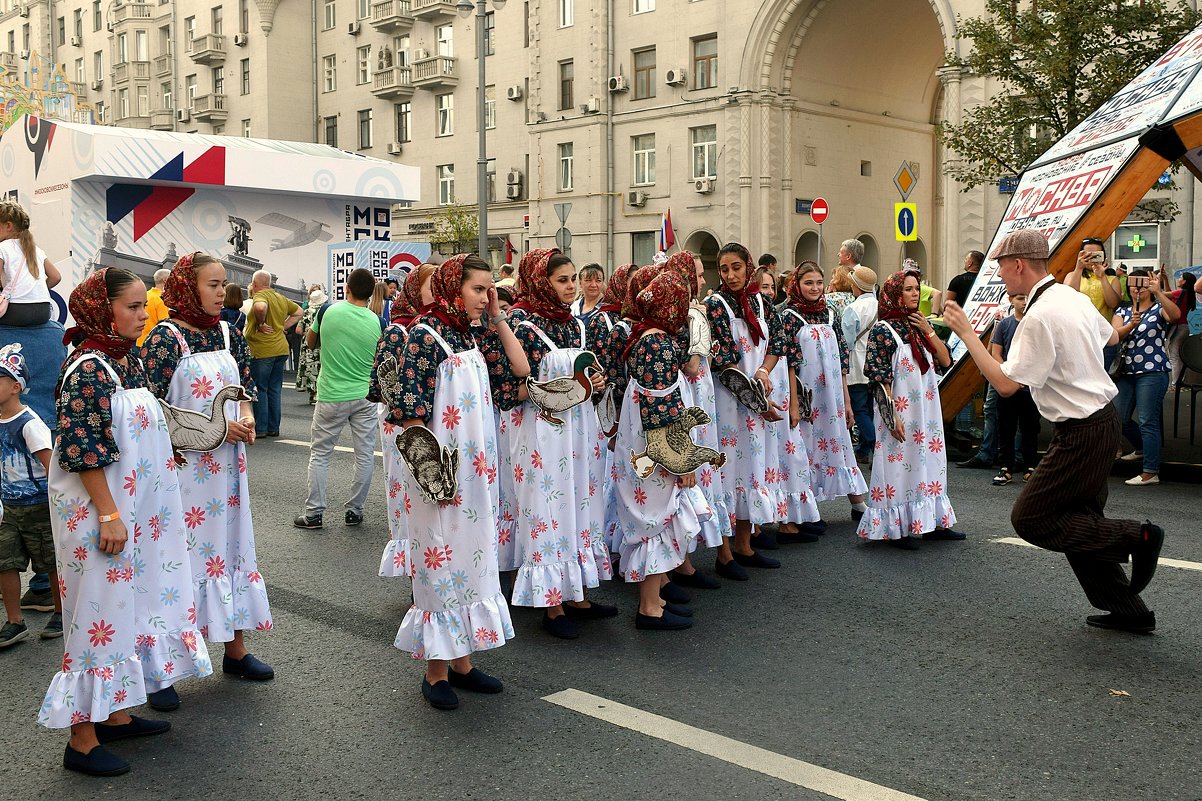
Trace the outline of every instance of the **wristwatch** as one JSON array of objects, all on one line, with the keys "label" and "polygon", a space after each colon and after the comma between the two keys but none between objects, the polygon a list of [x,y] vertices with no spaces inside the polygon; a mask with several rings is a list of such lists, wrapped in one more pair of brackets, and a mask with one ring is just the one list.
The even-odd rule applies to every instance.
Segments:
[{"label": "wristwatch", "polygon": [[493,317],[489,317],[488,320],[490,326],[494,326],[507,319],[506,315],[503,313]]}]

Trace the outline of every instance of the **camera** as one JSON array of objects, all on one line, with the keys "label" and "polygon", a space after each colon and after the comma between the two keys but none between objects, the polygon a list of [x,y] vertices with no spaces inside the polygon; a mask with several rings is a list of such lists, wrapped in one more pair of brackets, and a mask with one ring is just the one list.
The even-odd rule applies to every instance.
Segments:
[{"label": "camera", "polygon": [[1106,258],[1105,253],[1100,251],[1099,251],[1086,254],[1086,261],[1094,263],[1104,263]]}]

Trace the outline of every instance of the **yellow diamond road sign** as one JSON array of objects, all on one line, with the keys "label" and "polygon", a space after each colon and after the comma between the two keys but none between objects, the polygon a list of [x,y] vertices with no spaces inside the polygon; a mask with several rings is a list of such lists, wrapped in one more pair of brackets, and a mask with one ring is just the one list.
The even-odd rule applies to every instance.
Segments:
[{"label": "yellow diamond road sign", "polygon": [[907,200],[917,182],[917,177],[910,167],[908,161],[903,161],[894,178],[894,182],[901,195],[903,201]]}]

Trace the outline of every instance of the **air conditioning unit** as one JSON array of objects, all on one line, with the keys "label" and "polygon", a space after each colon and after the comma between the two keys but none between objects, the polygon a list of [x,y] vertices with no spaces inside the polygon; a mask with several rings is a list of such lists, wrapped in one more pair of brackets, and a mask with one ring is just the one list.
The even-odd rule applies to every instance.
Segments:
[{"label": "air conditioning unit", "polygon": [[349,35],[356,36],[360,33],[361,25],[359,21],[355,21],[349,23],[347,27],[347,31]]},{"label": "air conditioning unit", "polygon": [[19,5],[17,8],[18,12],[21,17],[29,17],[29,10],[27,6],[23,5]]},{"label": "air conditioning unit", "polygon": [[71,45],[78,48],[81,44],[81,38],[78,36],[72,36],[70,40]]},{"label": "air conditioning unit", "polygon": [[600,104],[600,98],[592,97],[584,104],[580,104],[580,112],[586,114],[592,114],[599,113],[601,109]]},{"label": "air conditioning unit", "polygon": [[523,87],[520,85],[515,85],[507,88],[506,95],[507,99],[511,101],[517,101],[522,99],[523,95]]},{"label": "air conditioning unit", "polygon": [[233,42],[235,46],[242,47],[246,46],[248,43],[248,34],[244,33],[236,33],[233,38]]},{"label": "air conditioning unit", "polygon": [[520,186],[523,180],[523,175],[520,169],[512,168],[507,172],[507,185],[516,185]]},{"label": "air conditioning unit", "polygon": [[176,117],[177,121],[183,123],[191,121],[191,109],[180,109],[176,111]]},{"label": "air conditioning unit", "polygon": [[418,48],[414,50],[414,61],[423,60],[429,58],[429,51],[423,48]]},{"label": "air conditioning unit", "polygon": [[694,184],[694,188],[697,193],[704,194],[708,194],[714,192],[714,182],[711,178],[705,177],[695,179]]},{"label": "air conditioning unit", "polygon": [[686,71],[682,69],[667,69],[665,75],[665,81],[667,85],[680,86],[686,84],[687,75]]},{"label": "air conditioning unit", "polygon": [[112,32],[114,29],[115,24],[111,21],[106,22],[106,27],[107,31]]},{"label": "air conditioning unit", "polygon": [[402,144],[398,142],[392,142],[388,144],[388,154],[396,156],[402,154]]},{"label": "air conditioning unit", "polygon": [[95,79],[91,84],[91,89],[94,91],[100,91],[103,86],[103,79]]},{"label": "air conditioning unit", "polygon": [[506,188],[506,198],[510,200],[521,200],[522,188],[520,184],[509,184]]},{"label": "air conditioning unit", "polygon": [[627,205],[634,207],[642,207],[646,204],[648,197],[646,192],[639,190],[630,190],[627,195]]},{"label": "air conditioning unit", "polygon": [[628,90],[628,84],[624,76],[619,75],[608,78],[608,89],[610,93],[624,92]]},{"label": "air conditioning unit", "polygon": [[30,50],[26,49],[22,49],[19,54],[20,59],[24,60],[28,60],[31,54]]}]

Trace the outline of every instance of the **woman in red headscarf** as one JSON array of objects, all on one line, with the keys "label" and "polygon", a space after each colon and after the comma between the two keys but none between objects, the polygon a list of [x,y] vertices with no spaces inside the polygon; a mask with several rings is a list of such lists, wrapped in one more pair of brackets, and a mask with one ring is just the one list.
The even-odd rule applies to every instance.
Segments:
[{"label": "woman in red headscarf", "polygon": [[885,540],[905,550],[918,549],[917,539],[964,539],[964,534],[952,530],[956,517],[946,491],[946,449],[936,367],[948,368],[952,361],[948,349],[918,310],[920,299],[920,278],[916,270],[891,274],[883,286],[879,300],[878,322],[869,330],[864,372],[871,384],[876,407],[877,445],[874,456],[867,504],[869,508],[860,521],[857,535],[866,540]]},{"label": "woman in red headscarf", "polygon": [[[213,410],[213,398],[227,386],[240,384],[252,400],[256,389],[250,372],[248,347],[240,331],[221,320],[226,268],[214,258],[200,252],[182,256],[171,270],[161,296],[171,315],[152,329],[141,350],[151,392],[173,406],[208,415],[218,412],[226,415],[226,441],[213,452],[187,453],[188,463],[177,471],[189,533],[192,581],[196,598],[197,622],[208,641],[224,643],[223,672],[255,680],[271,680],[275,671],[245,649],[244,630],[270,630],[273,624],[264,582],[258,568],[248,486],[246,447],[255,437],[251,400],[228,400],[222,409]],[[170,687],[149,697],[152,708],[170,710],[179,706],[178,694]]]},{"label": "woman in red headscarf", "polygon": [[[727,510],[734,521],[733,559],[723,562],[724,553],[719,552],[717,567],[718,575],[735,580],[748,580],[746,567],[779,568],[780,561],[763,556],[752,547],[753,526],[769,525],[780,519],[784,503],[780,489],[776,434],[769,426],[783,420],[777,409],[787,408],[779,401],[786,397],[787,387],[774,384],[771,376],[788,349],[776,309],[764,299],[754,281],[751,254],[742,244],[729,243],[718,252],[721,289],[705,300],[714,345],[711,360],[716,382],[716,402],[720,449],[728,455],[721,472]],[[733,393],[717,380],[723,370],[734,367],[762,387],[774,407],[763,417],[739,402]]]},{"label": "woman in red headscarf", "polygon": [[[570,405],[553,415],[560,423],[551,422],[528,397],[524,385],[516,396],[506,399],[503,408],[509,410],[510,457],[518,515],[515,560],[520,565],[514,583],[512,604],[545,609],[543,627],[554,636],[570,640],[578,636],[577,620],[615,616],[616,608],[585,600],[585,590],[611,577],[610,559],[604,540],[604,440],[594,406],[587,402]],[[541,386],[556,379],[567,379],[563,400],[568,405],[577,393],[570,379],[589,384],[592,392],[602,392],[606,384],[586,334],[584,323],[571,315],[570,305],[576,296],[576,269],[569,257],[556,251],[546,251],[528,270],[526,258],[518,268],[524,296],[515,307],[524,315],[513,329],[529,361],[532,376]]]},{"label": "woman in red headscarf", "polygon": [[180,566],[189,564],[187,522],[181,502],[172,447],[163,411],[148,388],[141,362],[130,353],[147,319],[145,285],[128,270],[109,268],[93,272],[72,291],[68,307],[76,324],[67,335],[83,341],[66,358],[58,384],[58,435],[48,476],[52,525],[64,622],[64,656],[39,712],[38,722],[50,728],[72,728],[63,767],[90,775],[111,776],[129,771],[129,764],[103,747],[108,741],[167,732],[170,723],[133,717],[124,710],[144,703],[148,693],[169,687],[182,678],[207,676],[212,670],[205,645],[195,621],[193,583]]},{"label": "woman in red headscarf", "polygon": [[[635,264],[623,264],[616,268],[610,278],[600,305],[595,313],[589,316],[586,321],[586,331],[589,342],[594,343],[593,350],[606,373],[610,386],[614,387],[615,372],[622,369],[614,363],[620,361],[620,349],[616,354],[608,347],[610,334],[621,320],[622,307],[627,295],[627,290],[632,276],[637,269]],[[614,397],[620,399],[615,386]]]},{"label": "woman in red headscarf", "polygon": [[458,451],[454,500],[446,502],[431,501],[407,463],[394,474],[407,509],[408,548],[413,564],[413,603],[402,622],[394,645],[427,663],[421,686],[424,697],[437,709],[455,709],[459,703],[454,688],[493,694],[503,689],[500,681],[471,666],[472,653],[499,647],[514,636],[508,608],[500,587],[495,546],[498,466],[489,372],[476,339],[490,329],[512,360],[510,370],[519,376],[529,370],[523,353],[501,313],[488,264],[474,255],[458,254],[437,267],[431,281],[432,301],[412,326],[398,366],[400,388],[391,395],[390,418],[405,428],[423,426],[433,433],[441,447]]}]

